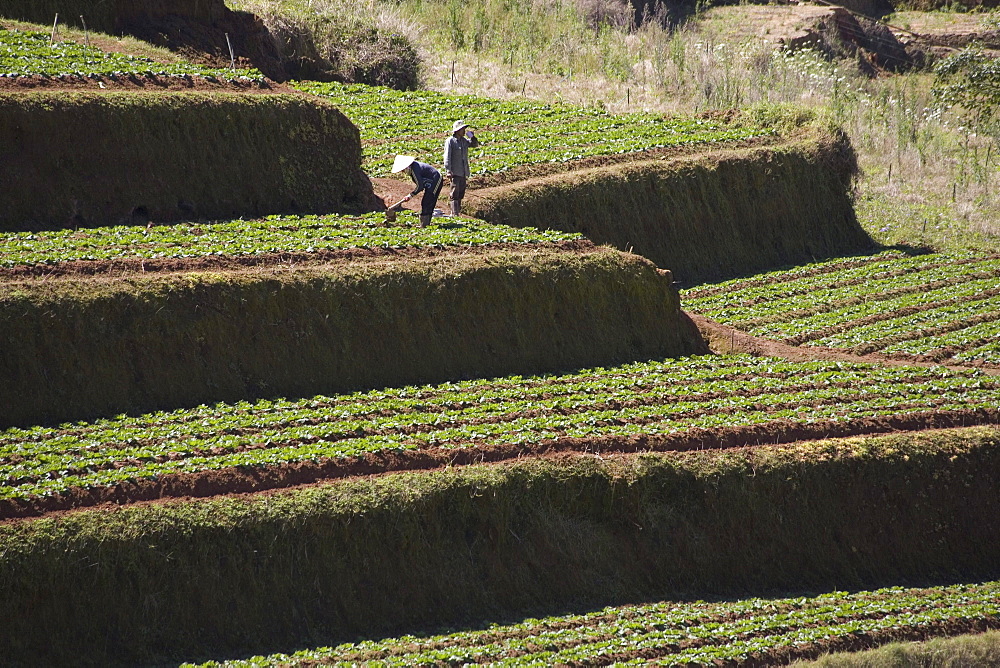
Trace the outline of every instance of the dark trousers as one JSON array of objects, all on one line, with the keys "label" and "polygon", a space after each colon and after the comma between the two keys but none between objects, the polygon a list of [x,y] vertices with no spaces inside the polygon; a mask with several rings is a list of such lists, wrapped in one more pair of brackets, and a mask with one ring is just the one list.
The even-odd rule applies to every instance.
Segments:
[{"label": "dark trousers", "polygon": [[428,184],[430,187],[425,187],[423,197],[421,201],[421,215],[428,216],[433,215],[438,198],[443,185],[443,179],[439,174],[433,184]]},{"label": "dark trousers", "polygon": [[468,177],[464,176],[452,175],[451,179],[452,181],[452,187],[450,195],[450,200],[460,202],[464,197],[467,186]]}]

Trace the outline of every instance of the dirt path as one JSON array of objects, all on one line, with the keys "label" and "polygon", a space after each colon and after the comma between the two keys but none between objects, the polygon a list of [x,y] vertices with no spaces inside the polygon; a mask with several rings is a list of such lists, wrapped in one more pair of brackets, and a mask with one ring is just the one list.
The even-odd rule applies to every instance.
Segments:
[{"label": "dirt path", "polygon": [[[535,181],[554,175],[634,162],[640,162],[707,153],[716,151],[765,146],[787,141],[789,136],[763,135],[744,140],[686,144],[623,154],[588,157],[566,162],[527,164],[501,172],[475,175],[469,179],[467,200],[471,201],[487,195],[490,189],[515,184],[529,188]],[[387,204],[395,203],[414,188],[413,183],[407,177],[370,177],[374,190]],[[446,178],[438,202],[438,208],[446,210],[451,181]],[[419,212],[421,194],[405,204],[401,208]],[[728,115],[724,113],[713,115],[724,121],[728,119]],[[440,163],[431,163],[438,168]]]}]

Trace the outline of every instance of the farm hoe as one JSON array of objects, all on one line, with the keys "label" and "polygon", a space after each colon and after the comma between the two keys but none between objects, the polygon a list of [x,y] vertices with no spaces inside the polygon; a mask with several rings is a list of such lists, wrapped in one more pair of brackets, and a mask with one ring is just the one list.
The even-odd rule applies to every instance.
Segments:
[{"label": "farm hoe", "polygon": [[391,223],[395,222],[397,213],[401,210],[401,205],[406,201],[406,197],[393,204],[388,206],[385,212],[385,219],[386,223]]}]

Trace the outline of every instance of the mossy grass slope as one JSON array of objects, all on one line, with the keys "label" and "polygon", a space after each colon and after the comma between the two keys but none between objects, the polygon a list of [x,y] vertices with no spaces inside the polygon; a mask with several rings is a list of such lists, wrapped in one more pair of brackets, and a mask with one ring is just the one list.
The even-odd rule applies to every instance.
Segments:
[{"label": "mossy grass slope", "polygon": [[287,212],[375,211],[380,205],[360,167],[360,144],[356,128],[331,104],[297,95],[243,95],[224,93],[38,93],[0,94],[0,187],[0,230],[23,230],[154,222],[199,218],[231,218]]},{"label": "mossy grass slope", "polygon": [[197,272],[100,280],[23,281],[0,285],[0,404],[1,424],[40,424],[256,397],[298,396],[465,378],[551,371],[693,353],[681,330],[679,304],[670,276],[642,258],[605,248],[582,252],[528,248],[522,251],[460,252],[444,257],[247,272]]}]

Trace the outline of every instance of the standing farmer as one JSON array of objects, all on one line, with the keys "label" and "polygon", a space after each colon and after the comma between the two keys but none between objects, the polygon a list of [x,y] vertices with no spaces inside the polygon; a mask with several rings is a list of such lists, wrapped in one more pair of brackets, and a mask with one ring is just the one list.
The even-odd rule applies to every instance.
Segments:
[{"label": "standing farmer", "polygon": [[419,217],[421,226],[425,227],[430,224],[443,182],[442,176],[438,170],[429,164],[418,162],[412,156],[396,155],[391,172],[396,173],[406,170],[416,185],[415,189],[405,197],[403,201],[408,201],[423,190],[424,194],[421,203],[421,213]]},{"label": "standing farmer", "polygon": [[444,167],[452,182],[452,189],[450,195],[451,214],[458,216],[461,211],[461,201],[466,193],[467,181],[471,173],[469,163],[468,148],[479,146],[479,141],[471,131],[467,131],[468,125],[461,121],[455,121],[452,128],[452,134],[446,139],[444,147]]}]

